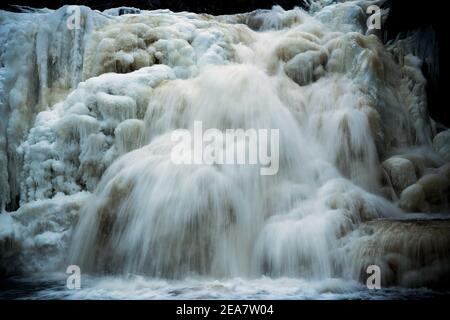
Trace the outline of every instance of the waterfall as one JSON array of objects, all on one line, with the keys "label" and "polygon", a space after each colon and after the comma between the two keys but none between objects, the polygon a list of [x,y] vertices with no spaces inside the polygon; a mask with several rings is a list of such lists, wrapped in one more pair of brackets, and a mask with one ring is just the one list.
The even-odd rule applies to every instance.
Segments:
[{"label": "waterfall", "polygon": [[[182,279],[193,276],[227,279],[235,278],[284,277],[313,280],[336,278],[363,282],[369,264],[381,267],[384,284],[407,287],[438,286],[437,279],[450,282],[448,217],[450,177],[449,130],[437,134],[434,122],[428,117],[422,60],[406,50],[403,40],[385,45],[367,26],[366,8],[377,1],[360,1],[332,4],[323,1],[312,3],[310,11],[298,8],[286,11],[280,7],[243,14],[220,16],[163,10],[135,11],[120,16],[117,8],[101,13],[82,6],[81,28],[66,31],[67,8],[23,13],[1,12],[0,86],[2,109],[0,152],[2,186],[0,198],[4,207],[20,194],[19,208],[14,212],[2,212],[0,230],[0,270],[29,272],[39,270],[62,270],[68,265],[77,265],[89,275],[121,275],[134,274],[163,279]],[[228,137],[230,130],[279,130],[279,157],[276,175],[260,175],[262,164],[178,164],[170,157],[176,145],[172,135],[180,129],[195,135],[195,122],[201,122],[203,131],[214,130]],[[228,144],[218,142],[215,151],[225,155],[244,145],[245,154],[251,152],[245,138]],[[23,58],[14,58],[22,44],[15,43],[17,35],[28,39]],[[54,27],[62,29],[57,35],[50,32]],[[186,149],[195,154],[193,144]]]}]

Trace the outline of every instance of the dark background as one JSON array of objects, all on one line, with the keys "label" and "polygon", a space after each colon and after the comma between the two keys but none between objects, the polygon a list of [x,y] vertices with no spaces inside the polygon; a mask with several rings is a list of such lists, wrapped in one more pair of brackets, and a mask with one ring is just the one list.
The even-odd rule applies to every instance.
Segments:
[{"label": "dark background", "polygon": [[[432,26],[436,33],[437,43],[433,50],[437,50],[439,59],[433,62],[437,67],[432,75],[425,66],[423,70],[428,81],[427,90],[429,111],[432,118],[450,128],[450,109],[448,105],[447,92],[450,88],[448,84],[449,68],[447,57],[449,57],[447,26],[447,11],[445,5],[446,1],[438,0],[423,1],[415,0],[386,0],[382,7],[390,7],[390,14],[388,20],[383,26],[384,40],[386,41],[404,36],[405,32],[428,26]],[[87,5],[93,9],[103,10],[108,8],[124,6],[134,7],[142,9],[156,9],[165,8],[175,11],[190,11],[200,13],[209,13],[214,15],[246,12],[258,9],[270,9],[273,5],[277,4],[288,10],[296,6],[305,7],[305,0],[178,0],[132,0],[128,1],[120,0],[97,1],[93,0],[73,0],[69,1],[59,0],[40,1],[26,0],[6,0],[0,7],[7,10],[18,11],[13,5],[22,5],[40,8],[44,7],[51,8],[58,8],[65,4]]]},{"label": "dark background", "polygon": [[[281,5],[284,9],[289,9],[295,6],[304,6],[304,0],[131,0],[127,1],[121,0],[109,0],[105,1],[85,0],[74,0],[70,1],[58,0],[42,1],[20,0],[6,0],[5,3],[18,4],[36,7],[58,8],[65,4],[70,4],[85,5],[95,9],[102,10],[115,7],[126,6],[144,9],[156,9],[165,8],[175,11],[188,11],[200,13],[208,13],[216,15],[221,14],[227,14],[251,11],[257,9],[269,9],[276,4]],[[6,4],[1,4],[6,8]]]}]

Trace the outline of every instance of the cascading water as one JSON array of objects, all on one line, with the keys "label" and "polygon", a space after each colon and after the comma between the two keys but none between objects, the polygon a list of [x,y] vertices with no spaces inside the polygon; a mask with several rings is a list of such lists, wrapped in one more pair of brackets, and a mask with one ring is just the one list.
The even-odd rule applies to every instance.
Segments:
[{"label": "cascading water", "polygon": [[[290,286],[311,287],[314,292],[352,292],[365,278],[368,265],[379,265],[384,286],[448,288],[450,284],[450,237],[448,221],[450,175],[449,130],[436,135],[435,123],[427,116],[425,80],[421,72],[421,60],[408,52],[401,41],[385,45],[367,29],[365,9],[374,1],[359,1],[327,5],[315,2],[310,13],[298,8],[286,12],[278,6],[271,10],[226,16],[215,16],[157,10],[119,16],[117,8],[98,13],[82,7],[82,27],[51,36],[35,26],[47,18],[46,31],[54,25],[63,26],[68,16],[66,9],[15,14],[2,11],[0,88],[3,117],[1,129],[5,132],[0,141],[3,180],[1,200],[4,207],[20,194],[19,210],[0,214],[0,267],[4,273],[62,272],[69,265],[78,265],[88,277],[106,277],[110,287],[142,282],[165,297],[162,287],[176,287],[189,280],[194,289],[203,286],[207,296],[215,295],[211,279],[219,279],[229,298],[233,286],[245,297],[252,286],[268,292],[278,287],[288,288],[274,296],[312,294],[289,291]],[[194,123],[200,121],[206,129],[279,129],[279,169],[275,175],[260,175],[261,165],[198,164],[175,164],[170,157],[175,144],[170,135],[179,128],[194,133]],[[29,38],[28,59],[23,65],[11,56],[20,48],[16,34]],[[241,142],[219,145],[220,154],[227,154]],[[37,76],[23,83],[22,69]],[[119,280],[128,275],[143,276],[137,280]]]}]

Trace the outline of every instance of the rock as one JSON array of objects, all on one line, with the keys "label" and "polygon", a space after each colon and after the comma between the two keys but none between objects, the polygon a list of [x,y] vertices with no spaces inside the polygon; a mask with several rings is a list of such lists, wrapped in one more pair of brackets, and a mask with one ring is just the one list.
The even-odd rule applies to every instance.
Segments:
[{"label": "rock", "polygon": [[450,266],[447,258],[450,247],[450,221],[436,220],[419,220],[415,219],[398,221],[388,220],[376,220],[365,223],[359,229],[361,233],[367,235],[354,242],[361,250],[355,250],[359,255],[354,259],[355,263],[364,265],[364,282],[367,278],[365,271],[368,265],[373,264],[380,266],[382,273],[382,286],[391,283],[413,287],[429,286],[442,287],[445,280],[446,285],[450,284],[449,278]]},{"label": "rock", "polygon": [[[287,75],[294,81],[301,86],[306,85],[316,80],[320,77],[323,72],[323,67],[322,66],[325,62],[327,58],[327,54],[321,51],[316,51],[310,50],[305,52],[297,54],[285,64],[284,69]],[[322,71],[321,72],[320,67],[322,67]]]},{"label": "rock", "polygon": [[405,211],[410,212],[426,211],[427,207],[426,196],[422,186],[418,184],[413,184],[405,189],[401,194],[400,198],[399,207]]},{"label": "rock", "polygon": [[445,200],[448,194],[448,189],[450,185],[450,181],[444,175],[436,174],[429,174],[424,176],[417,181],[417,184],[421,185],[425,193],[427,201],[433,204],[442,204]]},{"label": "rock", "polygon": [[438,169],[439,174],[445,176],[446,178],[450,180],[450,163],[448,163],[444,165]]},{"label": "rock", "polygon": [[434,137],[433,142],[433,148],[439,153],[443,156],[447,158],[450,158],[450,129],[445,131],[441,132]]},{"label": "rock", "polygon": [[418,155],[410,154],[405,154],[401,156],[401,157],[408,160],[413,164],[415,168],[415,172],[417,177],[421,177],[424,174],[426,167],[433,167],[433,163],[431,164],[425,159],[422,157]]},{"label": "rock", "polygon": [[393,157],[383,162],[383,167],[386,171],[390,178],[391,183],[394,189],[398,195],[406,188],[413,184],[417,181],[417,177],[415,172],[415,168],[411,161],[406,159],[397,157]]}]

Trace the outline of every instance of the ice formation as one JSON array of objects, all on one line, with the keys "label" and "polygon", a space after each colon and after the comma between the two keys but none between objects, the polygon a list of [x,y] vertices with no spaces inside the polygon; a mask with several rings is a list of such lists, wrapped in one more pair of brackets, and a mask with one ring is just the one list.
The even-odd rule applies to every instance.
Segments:
[{"label": "ice formation", "polygon": [[[0,157],[0,201],[4,211],[0,216],[0,268],[6,273],[65,269],[68,264],[79,264],[84,272],[96,274],[142,274],[156,277],[179,278],[194,274],[218,277],[290,276],[311,279],[339,278],[361,280],[369,264],[381,265],[384,283],[409,287],[425,285],[435,286],[437,272],[448,282],[450,237],[447,222],[404,222],[411,212],[446,213],[449,209],[450,163],[449,131],[437,133],[427,111],[425,88],[426,81],[420,70],[422,61],[396,42],[386,45],[366,28],[366,8],[374,1],[361,1],[332,4],[317,0],[308,12],[299,8],[287,11],[277,7],[245,14],[218,16],[161,10],[118,15],[118,8],[99,13],[83,6],[80,29],[67,30],[67,8],[19,13],[0,12],[0,93],[1,114]],[[280,169],[276,176],[260,176],[258,166],[200,165],[175,165],[170,158],[172,132],[179,128],[192,130],[194,121],[201,121],[206,129],[280,129]]]}]

